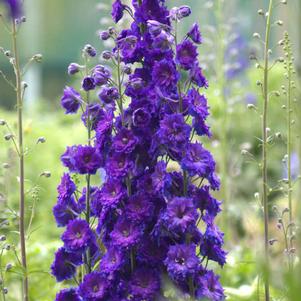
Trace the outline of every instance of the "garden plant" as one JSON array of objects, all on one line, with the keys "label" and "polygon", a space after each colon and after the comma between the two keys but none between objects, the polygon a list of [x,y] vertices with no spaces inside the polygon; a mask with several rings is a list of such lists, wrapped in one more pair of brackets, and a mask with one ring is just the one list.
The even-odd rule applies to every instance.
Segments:
[{"label": "garden plant", "polygon": [[[300,81],[297,36],[287,18],[283,21],[277,18],[286,14],[296,21],[297,3],[284,0],[266,0],[252,13],[253,23],[247,36],[243,29],[243,19],[233,13],[246,2],[217,0],[174,1],[164,0],[104,0],[85,4],[100,20],[96,38],[79,46],[77,59],[58,46],[56,53],[59,62],[64,55],[68,62],[59,78],[60,95],[53,102],[42,100],[29,107],[39,76],[47,78],[47,72],[35,73],[40,62],[47,63],[40,53],[28,56],[28,38],[39,39],[25,27],[33,25],[26,17],[36,6],[29,0],[0,0],[0,78],[5,87],[4,93],[0,85],[0,129],[3,134],[0,150],[0,301],[176,301],[185,300],[240,301],[273,300],[300,301],[300,206],[298,200],[301,191],[300,176]],[[1,100],[7,97],[13,102],[8,109],[2,109]],[[83,27],[93,30],[87,13]],[[60,28],[61,40],[67,39],[66,28]],[[78,33],[77,38],[78,45],[87,39]],[[67,2],[58,5],[68,8]]]}]

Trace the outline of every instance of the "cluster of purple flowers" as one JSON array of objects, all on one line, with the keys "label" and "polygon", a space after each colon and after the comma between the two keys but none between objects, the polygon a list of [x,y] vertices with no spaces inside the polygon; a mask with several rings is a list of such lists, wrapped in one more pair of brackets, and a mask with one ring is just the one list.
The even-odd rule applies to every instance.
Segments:
[{"label": "cluster of purple flowers", "polygon": [[[196,140],[197,136],[211,135],[206,120],[208,113],[207,99],[199,90],[208,86],[198,61],[198,45],[203,41],[196,23],[181,41],[174,25],[191,14],[190,7],[184,6],[168,10],[163,0],[132,0],[133,9],[117,0],[113,4],[112,17],[117,23],[127,11],[135,20],[128,29],[117,32],[113,27],[99,34],[102,40],[112,39],[115,43],[115,48],[102,54],[103,59],[110,61],[117,68],[115,77],[107,66],[97,65],[91,68],[73,63],[68,68],[69,75],[88,70],[83,79],[81,94],[71,87],[66,87],[61,102],[66,114],[73,114],[82,109],[82,121],[89,133],[88,145],[69,146],[61,158],[69,172],[64,174],[58,189],[58,201],[53,210],[57,225],[66,228],[62,235],[63,246],[57,251],[51,270],[57,281],[73,279],[79,286],[63,290],[57,294],[56,301],[123,301],[130,300],[139,301],[166,300],[162,291],[162,280],[168,276],[180,290],[194,299],[224,300],[224,294],[218,278],[208,267],[208,261],[214,261],[223,267],[226,255],[223,249],[223,235],[214,222],[216,216],[220,211],[220,203],[209,192],[219,188],[219,181],[215,174],[215,163],[211,154]],[[100,172],[105,175],[102,187],[90,186],[90,177]],[[88,44],[83,51],[86,61],[96,56],[96,50]],[[82,189],[70,174],[84,175],[87,185]]]}]

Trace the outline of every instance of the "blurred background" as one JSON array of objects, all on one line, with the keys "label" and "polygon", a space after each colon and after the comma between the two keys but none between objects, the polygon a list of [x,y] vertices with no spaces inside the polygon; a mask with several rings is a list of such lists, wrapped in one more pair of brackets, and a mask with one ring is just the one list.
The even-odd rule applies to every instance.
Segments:
[{"label": "blurred background", "polygon": [[[200,48],[200,62],[211,85],[206,92],[211,110],[210,124],[214,138],[210,141],[202,140],[215,155],[218,172],[222,180],[222,189],[217,195],[224,203],[224,211],[221,215],[219,225],[225,233],[226,248],[229,252],[228,264],[220,273],[230,301],[249,300],[262,300],[261,258],[263,242],[262,208],[259,195],[260,185],[260,131],[262,98],[256,82],[262,78],[261,70],[256,69],[255,62],[249,60],[250,55],[256,55],[261,62],[263,52],[262,43],[252,37],[255,31],[264,37],[264,19],[256,13],[260,9],[267,10],[268,0],[173,0],[167,2],[169,6],[191,5],[193,15],[182,22],[180,27],[183,37],[193,22],[198,21],[202,30],[203,44]],[[113,25],[110,14],[111,0],[88,0],[84,1],[72,0],[24,0],[27,21],[20,31],[19,41],[23,64],[34,54],[43,53],[43,63],[32,65],[25,77],[29,85],[25,101],[25,140],[28,152],[26,165],[28,221],[33,220],[29,233],[29,265],[31,270],[30,281],[35,285],[31,285],[33,300],[52,301],[58,286],[49,274],[49,267],[53,259],[53,252],[60,244],[59,237],[61,230],[56,228],[51,209],[56,201],[56,186],[63,171],[59,159],[66,146],[84,142],[85,132],[77,116],[67,117],[60,108],[60,98],[65,85],[79,86],[78,79],[68,77],[67,68],[70,62],[80,62],[81,49],[88,43],[97,48],[99,54],[111,46],[100,41],[97,33]],[[273,138],[270,150],[269,170],[271,238],[278,240],[271,248],[273,259],[273,285],[272,292],[276,300],[300,301],[299,294],[287,296],[284,284],[286,260],[283,235],[277,228],[277,214],[271,208],[276,205],[280,212],[287,206],[287,196],[282,181],[287,176],[286,157],[286,129],[285,94],[270,101],[269,126]],[[16,157],[10,144],[2,139],[0,145],[0,223],[9,219],[10,225],[4,228],[12,244],[16,241],[16,235],[13,231],[16,224],[17,197]],[[295,56],[296,84],[301,81],[301,0],[288,0],[288,5],[276,5],[273,21],[282,20],[283,26],[273,25],[271,62],[284,54],[281,47],[277,46],[285,30],[289,31]],[[294,210],[300,215],[301,186],[299,179],[301,164],[301,150],[300,89],[294,92],[294,141],[293,145],[294,199]],[[8,121],[13,129],[16,125],[14,93],[0,76],[0,118]],[[272,68],[269,88],[278,92],[285,83],[284,70],[280,63]],[[20,297],[17,292],[19,287],[18,271],[14,269],[7,274],[9,292],[7,300],[18,301]],[[0,24],[0,47],[10,49],[9,35]],[[10,65],[5,57],[0,56],[0,68],[10,79],[13,75]],[[4,263],[16,260],[9,252],[4,259]],[[38,137],[46,137],[46,144],[36,144]],[[51,172],[51,178],[39,177],[44,171]],[[291,289],[298,289],[298,285],[291,280]],[[5,135],[7,130],[0,128],[0,133]],[[250,104],[259,109],[250,111]],[[43,283],[44,289],[40,290],[39,282]],[[127,26],[127,19],[120,26]]]}]

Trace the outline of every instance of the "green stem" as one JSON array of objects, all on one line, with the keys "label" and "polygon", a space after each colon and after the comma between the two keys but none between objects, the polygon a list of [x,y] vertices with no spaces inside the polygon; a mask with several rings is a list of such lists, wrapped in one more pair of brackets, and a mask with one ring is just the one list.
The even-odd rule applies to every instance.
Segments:
[{"label": "green stem", "polygon": [[22,300],[27,301],[29,300],[29,288],[27,270],[26,242],[25,235],[25,185],[24,158],[23,135],[23,115],[22,90],[21,83],[22,79],[18,53],[17,34],[17,30],[15,20],[13,22],[12,39],[14,56],[15,60],[14,64],[14,68],[16,80],[16,90],[17,104],[18,126],[18,138],[19,160],[19,208],[20,212],[19,223],[19,234],[21,249],[21,259],[23,271],[23,293]]},{"label": "green stem", "polygon": [[269,93],[269,45],[270,41],[271,21],[271,17],[273,5],[273,0],[270,0],[269,4],[269,8],[267,17],[265,38],[264,61],[264,73],[263,94],[264,102],[263,106],[262,127],[262,137],[263,135],[262,144],[262,193],[263,193],[262,197],[264,212],[264,239],[265,259],[266,269],[264,278],[265,286],[265,300],[268,301],[270,300],[269,268],[270,268],[269,259],[269,219],[268,196],[268,184],[267,165],[268,161],[267,150],[268,145],[267,136],[268,109]]}]

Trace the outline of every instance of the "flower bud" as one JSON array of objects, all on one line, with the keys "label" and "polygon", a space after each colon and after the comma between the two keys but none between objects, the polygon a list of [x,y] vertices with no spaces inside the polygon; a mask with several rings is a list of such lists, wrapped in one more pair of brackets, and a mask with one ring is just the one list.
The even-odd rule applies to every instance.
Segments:
[{"label": "flower bud", "polygon": [[41,173],[40,176],[42,177],[43,176],[47,178],[50,178],[51,176],[51,172],[47,171],[45,171]]},{"label": "flower bud", "polygon": [[110,60],[111,59],[113,55],[112,52],[108,51],[103,51],[102,54],[102,58],[105,60]]},{"label": "flower bud", "polygon": [[95,48],[89,44],[85,45],[84,49],[85,53],[89,55],[91,57],[95,57],[97,53]]},{"label": "flower bud", "polygon": [[100,32],[99,36],[101,40],[105,41],[108,40],[111,36],[109,32],[107,31],[103,31],[101,32]]},{"label": "flower bud", "polygon": [[8,141],[12,139],[13,139],[14,135],[12,134],[6,134],[4,137],[5,140]]},{"label": "flower bud", "polygon": [[124,66],[123,71],[125,74],[129,75],[133,72],[132,71],[131,67],[127,66]]},{"label": "flower bud", "polygon": [[2,119],[0,119],[0,126],[2,126],[6,125],[6,121]]},{"label": "flower bud", "polygon": [[191,14],[191,8],[188,6],[184,5],[180,7],[179,6],[178,13],[178,18],[181,19],[187,17]]},{"label": "flower bud", "polygon": [[82,82],[82,88],[86,91],[94,90],[95,88],[95,82],[93,77],[88,76],[84,78]]},{"label": "flower bud", "polygon": [[45,143],[46,141],[45,137],[39,137],[37,140],[37,144],[40,143]]},{"label": "flower bud", "polygon": [[11,263],[7,263],[9,264],[6,264],[5,271],[8,271],[12,269],[13,265]]},{"label": "flower bud", "polygon": [[42,54],[35,54],[32,59],[38,63],[41,63],[43,58]]},{"label": "flower bud", "polygon": [[71,63],[68,67],[68,74],[71,75],[78,73],[80,70],[80,65],[76,63]]}]

